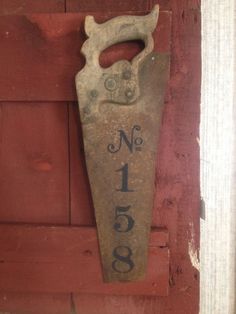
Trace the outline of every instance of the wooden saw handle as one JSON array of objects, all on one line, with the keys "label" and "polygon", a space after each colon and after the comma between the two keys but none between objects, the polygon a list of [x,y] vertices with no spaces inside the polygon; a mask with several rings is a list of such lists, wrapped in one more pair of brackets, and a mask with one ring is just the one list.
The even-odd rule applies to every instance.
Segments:
[{"label": "wooden saw handle", "polygon": [[85,20],[85,32],[89,38],[84,44],[81,51],[86,58],[86,61],[89,66],[99,66],[99,56],[101,52],[112,45],[126,41],[133,40],[142,40],[145,44],[145,49],[138,55],[134,58],[133,62],[137,62],[142,59],[153,50],[153,41],[152,34],[157,24],[159,13],[159,6],[155,5],[152,11],[148,15],[144,16],[122,16],[116,17],[104,23],[100,24],[96,23],[93,16],[87,16]]}]

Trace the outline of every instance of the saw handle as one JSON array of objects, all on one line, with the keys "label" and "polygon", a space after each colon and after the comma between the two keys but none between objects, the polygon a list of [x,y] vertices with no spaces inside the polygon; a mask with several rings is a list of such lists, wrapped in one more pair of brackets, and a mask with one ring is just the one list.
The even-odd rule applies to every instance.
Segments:
[{"label": "saw handle", "polygon": [[85,20],[85,32],[89,38],[87,39],[82,47],[81,51],[85,57],[87,65],[90,66],[100,67],[99,61],[99,57],[103,50],[115,44],[116,44],[132,40],[141,40],[144,42],[145,46],[144,50],[137,55],[132,61],[132,63],[137,63],[143,59],[146,55],[152,52],[154,44],[153,42],[152,33],[156,27],[158,19],[159,13],[159,6],[155,5],[152,11],[148,15],[142,16],[122,16],[116,17],[104,23],[100,24],[96,23],[96,22],[93,16],[87,16]]}]

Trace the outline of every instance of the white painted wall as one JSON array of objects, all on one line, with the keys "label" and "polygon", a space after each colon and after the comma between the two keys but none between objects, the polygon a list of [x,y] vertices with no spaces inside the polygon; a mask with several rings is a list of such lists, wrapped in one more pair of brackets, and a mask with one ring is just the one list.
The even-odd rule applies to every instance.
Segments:
[{"label": "white painted wall", "polygon": [[235,84],[236,26],[235,18],[236,14],[236,0],[202,0],[202,85],[201,108],[200,143],[201,157],[201,193],[205,203],[205,220],[201,221],[201,297],[200,314],[235,314],[235,297],[236,241],[236,144]]}]

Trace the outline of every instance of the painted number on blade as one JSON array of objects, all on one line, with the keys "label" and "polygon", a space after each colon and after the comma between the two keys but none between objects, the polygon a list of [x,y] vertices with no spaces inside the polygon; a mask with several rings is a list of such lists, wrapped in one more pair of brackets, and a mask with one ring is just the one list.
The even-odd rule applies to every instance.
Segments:
[{"label": "painted number on blade", "polygon": [[[143,139],[139,136],[136,136],[136,132],[141,130],[141,127],[137,125],[134,125],[131,130],[129,138],[124,130],[118,130],[119,135],[119,139],[117,144],[110,143],[107,147],[108,152],[113,154],[118,153],[121,149],[124,142],[129,152],[132,153],[135,151],[141,151],[141,147],[143,143]],[[114,259],[112,263],[112,268],[115,272],[120,273],[128,273],[133,270],[135,266],[134,262],[132,258],[133,253],[131,248],[125,245],[115,247],[112,253]],[[113,227],[116,232],[121,233],[126,233],[132,230],[134,226],[135,222],[133,218],[129,212],[131,205],[124,206],[115,206],[115,219]],[[134,190],[129,187],[129,166],[127,162],[122,167],[114,171],[121,173],[121,181],[120,188],[116,189],[116,191],[125,193],[134,192]]]}]

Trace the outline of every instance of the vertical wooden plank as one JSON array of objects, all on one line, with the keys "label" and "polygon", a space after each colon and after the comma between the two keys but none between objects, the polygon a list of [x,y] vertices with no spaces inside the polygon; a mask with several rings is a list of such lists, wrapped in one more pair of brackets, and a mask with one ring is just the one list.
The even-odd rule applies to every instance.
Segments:
[{"label": "vertical wooden plank", "polygon": [[21,103],[1,103],[0,108],[0,132],[1,136],[0,153],[0,170],[1,174],[0,197],[1,201],[0,216],[0,222],[10,222],[66,224],[69,222],[69,178],[68,155],[68,119],[67,104],[63,103]]},{"label": "vertical wooden plank", "polygon": [[170,296],[163,299],[158,298],[146,303],[145,308],[146,313],[171,313],[180,314],[184,313],[195,314],[199,313],[199,262],[198,258],[199,246],[199,202],[200,198],[199,183],[199,148],[198,144],[200,111],[200,84],[201,72],[200,31],[200,4],[198,0],[191,1],[181,0],[171,0],[172,16],[172,41],[171,64],[170,94],[165,109],[160,147],[161,146],[157,171],[157,193],[154,214],[154,224],[167,226],[170,233],[170,250],[171,254],[170,265]]},{"label": "vertical wooden plank", "polygon": [[71,215],[71,223],[76,226],[77,224],[87,226],[95,224],[95,220],[93,204],[89,184],[86,168],[83,146],[83,142],[81,126],[79,116],[78,107],[78,103],[69,103],[69,123],[70,145],[70,193]]},{"label": "vertical wooden plank", "polygon": [[201,183],[201,192],[205,207],[205,219],[201,223],[201,314],[219,314],[224,313],[231,314],[235,313],[235,286],[236,252],[235,248],[236,238],[236,215],[235,206],[236,202],[235,185],[236,152],[235,147],[235,120],[236,116],[235,105],[235,98],[236,82],[235,78],[236,50],[235,40],[236,18],[236,4],[234,0],[216,1],[207,0],[202,2],[202,66],[203,70],[201,108]]}]

